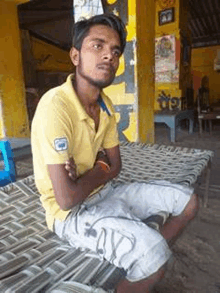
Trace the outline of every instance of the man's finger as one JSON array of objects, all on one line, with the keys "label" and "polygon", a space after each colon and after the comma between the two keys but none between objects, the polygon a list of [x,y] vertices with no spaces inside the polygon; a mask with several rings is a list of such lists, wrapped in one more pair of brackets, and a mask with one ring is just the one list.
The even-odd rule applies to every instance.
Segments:
[{"label": "man's finger", "polygon": [[73,163],[71,164],[75,164],[74,158],[72,157],[70,158],[66,161],[71,163],[69,164]]},{"label": "man's finger", "polygon": [[72,170],[70,169],[76,170],[76,166],[74,165],[72,165],[66,164],[65,167],[66,170]]},{"label": "man's finger", "polygon": [[75,175],[69,172],[68,174],[71,179],[75,180],[77,177],[75,173]]},{"label": "man's finger", "polygon": [[66,163],[64,164],[72,166],[76,166],[77,165],[73,162],[75,161],[66,161]]}]

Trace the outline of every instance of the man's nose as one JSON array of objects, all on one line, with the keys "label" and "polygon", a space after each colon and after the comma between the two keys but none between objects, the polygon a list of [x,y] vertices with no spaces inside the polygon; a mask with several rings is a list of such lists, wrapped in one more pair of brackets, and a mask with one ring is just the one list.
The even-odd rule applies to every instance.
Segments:
[{"label": "man's nose", "polygon": [[113,59],[113,54],[112,50],[108,49],[106,49],[103,54],[103,59],[106,60],[112,61]]}]

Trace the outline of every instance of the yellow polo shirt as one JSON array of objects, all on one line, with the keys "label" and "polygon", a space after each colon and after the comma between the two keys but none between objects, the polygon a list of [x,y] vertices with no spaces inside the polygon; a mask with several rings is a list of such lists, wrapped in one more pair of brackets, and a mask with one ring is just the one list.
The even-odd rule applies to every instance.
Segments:
[{"label": "yellow polo shirt", "polygon": [[71,73],[65,83],[48,91],[41,99],[37,107],[32,124],[31,139],[34,172],[36,185],[41,195],[41,201],[46,213],[46,219],[49,230],[53,230],[54,219],[58,219],[62,221],[66,218],[70,211],[61,210],[56,200],[51,180],[50,179],[47,166],[49,164],[64,164],[69,158],[73,157],[77,167],[77,175],[81,175],[91,168],[93,168],[97,153],[100,148],[108,149],[117,146],[119,143],[114,109],[111,101],[103,92],[101,96],[108,110],[100,108],[100,121],[98,130],[96,133],[94,120],[86,113],[72,86],[72,80],[74,77]]}]

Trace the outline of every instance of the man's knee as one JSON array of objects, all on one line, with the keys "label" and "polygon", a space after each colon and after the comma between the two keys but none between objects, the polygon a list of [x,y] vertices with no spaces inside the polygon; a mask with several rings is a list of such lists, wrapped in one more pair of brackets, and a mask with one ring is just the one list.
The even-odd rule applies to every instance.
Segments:
[{"label": "man's knee", "polygon": [[116,293],[137,293],[135,292],[142,293],[150,293],[156,284],[162,280],[164,276],[165,272],[165,269],[166,265],[163,265],[158,271],[151,275],[146,279],[136,282],[131,282],[125,279],[118,284]]},{"label": "man's knee", "polygon": [[199,209],[199,201],[198,196],[197,194],[193,194],[191,198],[183,212],[184,216],[185,216],[190,220],[192,220],[196,215]]}]

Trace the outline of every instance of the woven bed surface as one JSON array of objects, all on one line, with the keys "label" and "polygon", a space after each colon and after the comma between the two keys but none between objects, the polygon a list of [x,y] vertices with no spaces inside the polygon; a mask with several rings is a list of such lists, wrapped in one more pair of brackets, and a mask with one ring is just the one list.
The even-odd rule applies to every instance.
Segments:
[{"label": "woven bed surface", "polygon": [[214,155],[213,151],[189,148],[178,147],[154,144],[150,145],[135,143],[121,143],[122,170],[119,176],[114,182],[148,182],[152,180],[167,180],[173,183],[177,183],[190,186],[194,184],[201,173],[207,165],[208,162]]},{"label": "woven bed surface", "polygon": [[[104,292],[99,287],[107,291],[115,287],[115,284],[124,276],[123,271],[117,268],[105,261],[101,261],[96,253],[87,250],[83,250],[72,248],[66,243],[62,241],[53,233],[48,230],[46,226],[44,212],[39,199],[39,194],[35,185],[33,175],[22,180],[0,188],[0,292],[32,292]],[[193,185],[204,169],[213,155],[213,152],[204,150],[186,149],[154,145],[144,145],[135,143],[121,144],[121,151],[123,167],[121,174],[113,183],[117,184],[121,182],[146,181],[157,179],[164,179],[186,185]],[[77,287],[74,283],[89,285],[96,291],[85,290],[81,287],[77,289]]]}]

